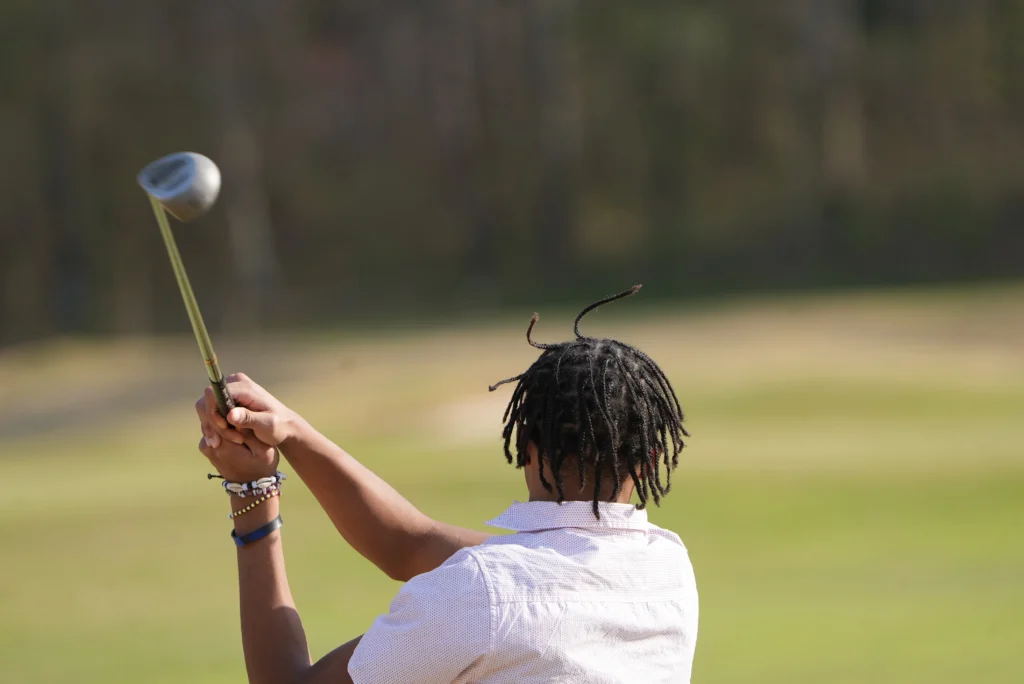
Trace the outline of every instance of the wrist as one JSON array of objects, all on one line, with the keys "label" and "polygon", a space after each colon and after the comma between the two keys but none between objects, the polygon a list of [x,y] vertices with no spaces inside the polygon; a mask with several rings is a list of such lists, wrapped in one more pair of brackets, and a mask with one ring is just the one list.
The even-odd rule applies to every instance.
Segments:
[{"label": "wrist", "polygon": [[[267,524],[280,514],[280,496],[274,496],[241,515],[233,518],[234,527],[236,535],[241,536],[252,532]],[[232,512],[236,512],[245,508],[251,504],[254,500],[230,496]]]},{"label": "wrist", "polygon": [[279,445],[283,453],[290,448],[298,447],[309,444],[313,435],[317,434],[315,429],[301,416],[293,411],[289,411],[286,421],[285,437]]}]

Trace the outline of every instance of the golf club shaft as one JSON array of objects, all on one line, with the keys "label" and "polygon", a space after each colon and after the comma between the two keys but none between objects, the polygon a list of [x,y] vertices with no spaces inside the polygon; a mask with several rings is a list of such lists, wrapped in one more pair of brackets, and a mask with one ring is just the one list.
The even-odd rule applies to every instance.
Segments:
[{"label": "golf club shaft", "polygon": [[158,200],[150,196],[151,202],[182,297],[213,388],[220,414],[224,417],[235,405],[228,392],[223,374],[219,366],[210,337],[204,323],[196,298],[190,285],[186,271],[170,227],[166,212]]}]

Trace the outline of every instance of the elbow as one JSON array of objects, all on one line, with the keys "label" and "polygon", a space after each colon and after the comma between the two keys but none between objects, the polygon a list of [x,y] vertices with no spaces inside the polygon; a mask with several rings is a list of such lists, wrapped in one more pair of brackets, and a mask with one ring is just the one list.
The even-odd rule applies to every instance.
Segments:
[{"label": "elbow", "polygon": [[423,540],[415,540],[414,542],[408,543],[394,553],[389,554],[387,558],[382,558],[380,562],[376,563],[379,569],[385,573],[390,579],[401,582],[406,582],[431,568],[425,565],[427,552]]},{"label": "elbow", "polygon": [[377,565],[390,579],[404,583],[420,573],[415,570],[416,564],[416,553],[400,555],[385,562]]},{"label": "elbow", "polygon": [[412,578],[415,575],[406,568],[402,567],[395,567],[389,566],[382,569],[390,579],[401,582],[405,582]]},{"label": "elbow", "polygon": [[438,558],[438,543],[440,536],[437,522],[421,515],[422,521],[417,527],[406,532],[385,547],[377,547],[375,557],[366,556],[393,581],[406,582],[418,575],[431,570],[438,566],[444,560]]}]

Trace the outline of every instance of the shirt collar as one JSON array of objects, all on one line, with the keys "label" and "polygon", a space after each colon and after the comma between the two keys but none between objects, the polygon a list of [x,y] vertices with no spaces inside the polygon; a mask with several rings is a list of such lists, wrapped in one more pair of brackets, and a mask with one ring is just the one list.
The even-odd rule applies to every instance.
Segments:
[{"label": "shirt collar", "polygon": [[649,530],[647,510],[638,510],[633,504],[599,502],[600,520],[594,517],[592,502],[576,501],[567,501],[560,504],[550,501],[520,502],[516,501],[501,515],[485,523],[489,526],[520,532],[531,532],[563,528],[601,528]]}]

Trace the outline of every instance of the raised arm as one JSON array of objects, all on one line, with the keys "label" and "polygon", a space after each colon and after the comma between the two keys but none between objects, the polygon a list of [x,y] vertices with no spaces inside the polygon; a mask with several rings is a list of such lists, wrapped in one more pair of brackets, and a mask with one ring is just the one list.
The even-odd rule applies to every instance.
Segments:
[{"label": "raised arm", "polygon": [[[259,498],[231,496],[238,569],[241,628],[244,653],[249,684],[343,684],[353,682],[348,673],[349,661],[361,638],[356,638],[331,652],[315,664],[311,664],[305,633],[289,587],[281,539],[279,501],[277,497]],[[223,477],[234,482],[249,482],[275,473],[277,464],[277,450],[249,436],[244,446],[231,442],[221,442],[215,450],[204,438],[198,447]],[[230,542],[225,531],[225,544]]]},{"label": "raised arm", "polygon": [[489,534],[442,523],[426,516],[383,480],[316,430],[303,419],[246,376],[239,374],[228,377],[228,388],[238,407],[229,416],[229,421],[239,429],[231,430],[217,412],[210,389],[196,405],[206,438],[213,448],[225,440],[240,444],[246,431],[250,429],[261,442],[280,447],[288,462],[314,495],[341,534],[352,547],[392,578],[403,581],[437,567],[463,547],[480,544]]}]

